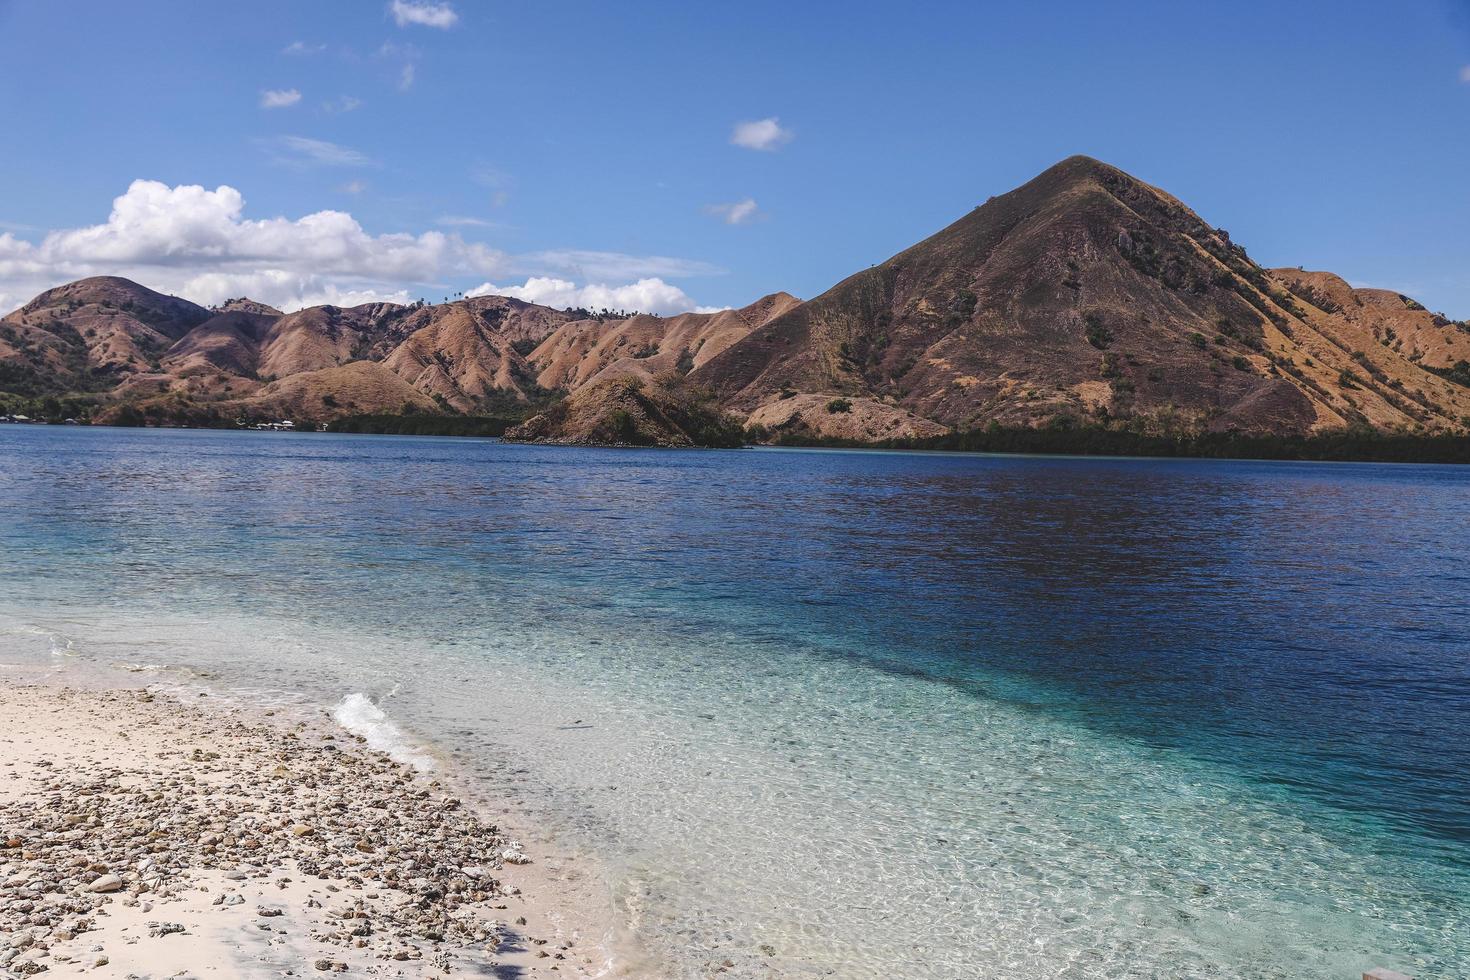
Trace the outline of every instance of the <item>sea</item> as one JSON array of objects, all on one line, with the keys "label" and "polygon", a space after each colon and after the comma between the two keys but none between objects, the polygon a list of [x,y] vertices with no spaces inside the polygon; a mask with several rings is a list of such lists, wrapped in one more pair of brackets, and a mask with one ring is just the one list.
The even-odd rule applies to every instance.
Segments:
[{"label": "sea", "polygon": [[259,704],[314,705],[411,765],[448,765],[594,867],[609,909],[668,976],[880,978],[1356,978],[1377,966],[1425,979],[1470,977],[1470,469],[1449,466],[1131,459],[766,449],[695,451],[542,447],[471,439],[0,425],[0,662],[58,674],[125,667],[148,683],[197,686]]}]

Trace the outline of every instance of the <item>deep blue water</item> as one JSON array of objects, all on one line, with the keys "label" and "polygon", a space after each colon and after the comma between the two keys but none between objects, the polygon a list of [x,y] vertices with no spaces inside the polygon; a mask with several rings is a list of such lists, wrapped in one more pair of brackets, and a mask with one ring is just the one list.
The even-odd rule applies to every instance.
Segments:
[{"label": "deep blue water", "polygon": [[[890,952],[859,897],[911,926],[909,976],[970,976],[966,955],[992,945],[1020,976],[1160,975],[1343,976],[1379,963],[1445,976],[1470,974],[1470,571],[1470,471],[1449,467],[784,451],[678,452],[539,448],[467,440],[0,426],[0,607],[13,651],[43,633],[85,658],[191,667],[214,682],[332,701],[361,690],[420,736],[451,746],[493,781],[509,760],[528,769],[528,806],[609,859],[619,900],[637,901],[652,940],[694,957],[779,936],[778,973],[865,975],[857,964]],[[572,714],[604,713],[584,742],[538,726],[561,703]],[[871,863],[862,877],[827,870],[819,854]],[[635,821],[625,813],[629,796],[663,813]],[[1038,948],[1015,950],[1023,926]],[[782,923],[764,919],[773,893]]]}]

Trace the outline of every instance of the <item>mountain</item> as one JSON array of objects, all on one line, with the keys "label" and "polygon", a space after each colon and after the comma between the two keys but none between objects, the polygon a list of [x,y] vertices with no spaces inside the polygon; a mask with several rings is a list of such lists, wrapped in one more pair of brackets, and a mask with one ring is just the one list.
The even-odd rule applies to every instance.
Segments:
[{"label": "mountain", "polygon": [[166,373],[182,376],[203,372],[215,372],[243,377],[257,376],[260,363],[262,344],[281,317],[280,313],[268,314],[236,310],[217,313],[188,332],[175,343],[161,360],[159,367]]},{"label": "mountain", "polygon": [[353,415],[411,412],[532,417],[518,438],[577,442],[609,440],[667,445],[724,438],[727,414],[770,441],[830,438],[859,442],[932,437],[951,431],[1086,424],[1150,437],[1229,433],[1296,435],[1350,428],[1412,433],[1459,432],[1470,426],[1470,323],[1450,321],[1397,292],[1354,287],[1331,273],[1259,266],[1223,229],[1213,227],[1171,195],[1097,160],[1073,156],[877,266],[858,272],[808,302],[777,292],[739,309],[664,317],[553,309],[507,297],[483,296],[444,304],[316,306],[286,314],[243,296],[209,310],[113,276],[86,279],[47,291],[0,321],[0,408],[165,423],[216,424],[286,415],[320,422]]},{"label": "mountain", "polygon": [[380,362],[357,360],[342,365],[297,373],[265,385],[231,408],[252,417],[291,418],[318,420],[358,414],[432,413],[436,411],[436,403]]},{"label": "mountain", "polygon": [[[482,297],[436,306],[377,303],[353,307],[317,306],[286,314],[246,298],[231,300],[211,312],[190,305],[167,335],[148,336],[148,355],[122,369],[82,376],[62,368],[84,355],[68,325],[84,331],[95,320],[123,323],[126,309],[145,311],[142,298],[159,296],[125,280],[110,280],[112,294],[91,296],[91,304],[74,308],[80,283],[48,292],[11,317],[33,334],[32,324],[55,324],[44,346],[33,339],[24,348],[44,352],[58,365],[43,371],[23,360],[9,374],[21,383],[8,385],[0,373],[0,392],[59,397],[92,396],[99,420],[113,420],[134,413],[159,422],[194,424],[295,413],[304,418],[323,421],[351,414],[400,412],[474,412],[548,398],[536,385],[536,372],[520,354],[578,315],[503,297]],[[161,321],[161,315],[138,313],[146,322]]]},{"label": "mountain", "polygon": [[91,392],[108,390],[130,375],[156,370],[161,356],[192,328],[210,317],[209,311],[186,300],[160,294],[128,280],[114,277],[92,277],[47,290],[19,309],[0,319],[0,390],[32,394],[60,390]]},{"label": "mountain", "polygon": [[538,370],[537,383],[545,390],[574,390],[584,385],[613,378],[633,377],[648,380],[667,371],[687,374],[748,335],[754,329],[801,304],[799,299],[779,291],[741,309],[706,313],[687,313],[667,318],[639,314],[625,320],[606,322],[592,318],[564,324],[529,353],[528,360]]},{"label": "mountain", "polygon": [[282,311],[263,303],[251,299],[247,297],[229,298],[222,304],[213,308],[213,312],[219,313],[232,312],[240,312],[280,317],[282,315]]},{"label": "mountain", "polygon": [[746,441],[742,420],[723,411],[706,391],[687,385],[677,373],[669,373],[650,383],[638,377],[609,378],[577,388],[566,398],[504,434],[505,440],[570,445],[623,445],[680,448],[696,447],[738,447]]},{"label": "mountain", "polygon": [[[899,426],[923,420],[956,429],[1088,420],[1149,430],[1302,433],[1357,423],[1382,428],[1450,430],[1470,415],[1470,390],[1441,377],[1470,347],[1466,326],[1430,314],[1404,296],[1353,288],[1328,275],[1261,268],[1223,230],[1211,227],[1175,198],[1095,159],[1073,156],[1008,194],[992,199],[937,234],[788,311],[695,369],[690,379],[710,386],[728,406],[789,432],[839,436],[852,412],[817,408],[840,398],[862,413],[886,411]],[[779,403],[795,393],[822,396],[782,421]]]},{"label": "mountain", "polygon": [[520,351],[534,346],[575,316],[571,314],[505,297],[489,296],[418,309],[396,324],[393,337],[399,341],[384,360],[388,368],[443,406],[458,412],[474,412],[478,407],[507,396],[512,402],[526,403],[540,393],[535,372]]},{"label": "mountain", "polygon": [[279,317],[260,341],[258,356],[258,372],[263,378],[272,379],[339,366],[365,357],[370,347],[382,338],[390,322],[404,312],[405,307],[387,303],[373,303],[346,308],[329,305],[312,307]]}]

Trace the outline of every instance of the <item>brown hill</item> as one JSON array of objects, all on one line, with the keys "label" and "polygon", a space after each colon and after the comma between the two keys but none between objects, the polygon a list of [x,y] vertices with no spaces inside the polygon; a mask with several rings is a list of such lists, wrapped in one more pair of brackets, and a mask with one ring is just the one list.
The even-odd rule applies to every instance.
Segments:
[{"label": "brown hill", "polygon": [[703,314],[687,313],[672,317],[637,315],[625,320],[582,319],[562,325],[527,356],[538,372],[537,383],[546,390],[574,390],[587,384],[613,378],[635,377],[647,380],[669,371],[684,373],[704,363],[762,325],[801,302],[785,292],[771,294],[742,309]]},{"label": "brown hill", "polygon": [[279,317],[283,315],[282,311],[266,304],[251,299],[247,297],[229,298],[222,304],[213,308],[213,312],[219,313],[234,312],[240,312]]},{"label": "brown hill", "polygon": [[755,433],[796,434],[811,438],[866,442],[900,439],[920,439],[944,434],[948,427],[920,417],[901,407],[865,397],[835,397],[825,394],[793,393],[761,405],[747,417],[747,424]]},{"label": "brown hill", "polygon": [[258,370],[262,377],[272,379],[339,366],[354,360],[366,359],[373,346],[381,342],[393,321],[403,315],[407,308],[396,304],[373,303],[346,308],[327,305],[308,308],[280,317],[261,341]]},{"label": "brown hill", "polygon": [[0,388],[25,391],[94,391],[110,389],[126,376],[158,369],[159,356],[191,328],[209,318],[209,311],[185,300],[160,294],[128,280],[115,277],[93,277],[47,290],[19,309],[0,319]]},{"label": "brown hill", "polygon": [[673,447],[737,447],[744,443],[744,430],[739,418],[725,414],[707,392],[688,386],[678,376],[668,375],[651,384],[639,378],[610,379],[583,386],[543,413],[504,433],[508,441],[576,445],[623,445]]},{"label": "brown hill", "polygon": [[[233,299],[211,312],[120,279],[95,279],[50,290],[0,322],[0,395],[92,397],[99,418],[118,418],[121,403],[132,403],[148,420],[194,422],[225,412],[311,406],[323,420],[357,412],[396,411],[406,403],[418,411],[479,411],[506,403],[546,398],[523,354],[576,315],[504,297],[486,296],[438,306],[370,304],[349,308],[320,305],[285,315],[253,300]],[[356,364],[381,364],[398,382],[390,385],[375,372],[331,373],[330,369]],[[262,386],[293,379],[300,382],[261,390]],[[368,377],[375,378],[376,393],[363,388]],[[404,386],[417,394],[403,398]],[[333,394],[331,384],[347,386]]]},{"label": "brown hill", "polygon": [[505,297],[488,296],[417,309],[396,322],[389,340],[397,342],[383,363],[418,390],[457,412],[475,412],[498,394],[525,403],[539,390],[535,372],[520,351],[533,347],[572,318],[571,314]]},{"label": "brown hill", "polygon": [[188,332],[170,348],[160,365],[165,373],[181,377],[202,372],[211,372],[252,378],[258,375],[261,345],[280,316],[239,311],[220,312]]},{"label": "brown hill", "polygon": [[[692,377],[747,414],[765,410],[789,391],[872,399],[944,425],[969,428],[989,423],[1038,425],[1060,417],[1101,420],[1150,430],[1302,432],[1360,421],[1382,427],[1450,428],[1470,413],[1470,392],[1432,374],[1392,347],[1377,346],[1355,370],[1353,338],[1389,323],[1372,297],[1358,297],[1356,327],[1343,314],[1296,301],[1285,282],[1255,264],[1224,230],[1212,228],[1175,198],[1099,161],[1074,156],[1006,195],[991,200],[936,235],[772,320],[694,371]],[[1416,320],[1423,355],[1457,349],[1453,325],[1428,326]]]},{"label": "brown hill", "polygon": [[436,404],[382,364],[368,361],[355,361],[345,365],[298,373],[266,385],[249,397],[222,405],[222,411],[246,417],[263,416],[296,419],[326,420],[344,415],[394,413],[433,413]]}]

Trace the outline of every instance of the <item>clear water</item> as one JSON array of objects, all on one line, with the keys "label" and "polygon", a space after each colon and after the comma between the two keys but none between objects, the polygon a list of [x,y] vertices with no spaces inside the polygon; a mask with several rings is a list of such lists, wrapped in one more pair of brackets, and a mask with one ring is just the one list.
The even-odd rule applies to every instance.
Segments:
[{"label": "clear water", "polygon": [[363,693],[400,729],[450,752],[494,792],[603,860],[619,912],[678,976],[703,976],[728,959],[732,976],[1353,978],[1379,964],[1422,977],[1470,977],[1470,471],[1444,467],[1020,458],[866,453],[594,451],[413,438],[0,427],[0,661],[161,664],[258,697],[335,705]]}]

